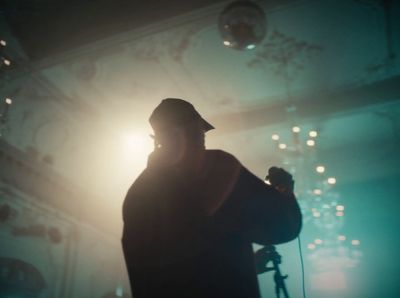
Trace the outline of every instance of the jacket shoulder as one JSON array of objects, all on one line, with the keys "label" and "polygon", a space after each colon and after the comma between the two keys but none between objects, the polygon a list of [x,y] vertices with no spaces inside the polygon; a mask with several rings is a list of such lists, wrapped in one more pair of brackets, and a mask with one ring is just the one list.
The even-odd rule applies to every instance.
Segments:
[{"label": "jacket shoulder", "polygon": [[210,158],[215,160],[219,162],[232,163],[236,164],[240,164],[239,160],[233,155],[227,152],[222,150],[213,149],[211,150],[206,150],[206,154],[207,158]]}]

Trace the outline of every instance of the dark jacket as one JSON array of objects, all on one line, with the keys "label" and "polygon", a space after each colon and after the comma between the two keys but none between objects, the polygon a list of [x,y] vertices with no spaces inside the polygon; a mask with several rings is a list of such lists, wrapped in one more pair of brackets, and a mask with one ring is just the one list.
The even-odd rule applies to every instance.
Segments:
[{"label": "dark jacket", "polygon": [[133,298],[152,297],[205,297],[236,297],[251,298],[259,296],[252,246],[253,242],[263,245],[287,242],[297,237],[301,228],[301,215],[295,197],[283,195],[248,171],[230,154],[217,150],[207,150],[201,171],[192,172],[173,167],[159,166],[156,161],[150,163],[129,189],[123,207],[124,228],[122,242]]}]

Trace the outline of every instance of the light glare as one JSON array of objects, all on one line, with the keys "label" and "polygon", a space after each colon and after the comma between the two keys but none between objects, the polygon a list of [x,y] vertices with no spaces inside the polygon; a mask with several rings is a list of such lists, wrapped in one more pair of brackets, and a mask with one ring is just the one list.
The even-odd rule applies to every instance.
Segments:
[{"label": "light glare", "polygon": [[317,172],[320,173],[324,173],[325,171],[325,167],[323,166],[317,166],[316,169]]},{"label": "light glare", "polygon": [[5,101],[6,104],[11,105],[12,103],[12,99],[8,98],[6,98]]},{"label": "light glare", "polygon": [[123,141],[126,153],[133,158],[138,159],[143,159],[145,160],[147,156],[151,151],[153,146],[152,142],[149,138],[144,135],[143,135],[136,133],[130,133],[123,135]]},{"label": "light glare", "polygon": [[310,131],[309,134],[310,137],[317,137],[318,133],[315,131]]},{"label": "light glare", "polygon": [[343,241],[347,239],[346,238],[344,235],[339,235],[338,238],[339,241]]}]

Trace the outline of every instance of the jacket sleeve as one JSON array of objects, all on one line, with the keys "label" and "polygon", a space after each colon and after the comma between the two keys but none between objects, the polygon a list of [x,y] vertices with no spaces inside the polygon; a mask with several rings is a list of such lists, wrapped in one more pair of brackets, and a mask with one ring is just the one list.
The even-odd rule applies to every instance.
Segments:
[{"label": "jacket sleeve", "polygon": [[274,188],[268,185],[245,168],[241,166],[240,172],[233,189],[228,198],[217,212],[222,220],[220,224],[229,230],[240,233],[246,238],[253,242],[263,245],[279,244],[293,240],[299,235],[302,224],[302,218],[299,206],[294,195],[286,195],[282,194]]}]

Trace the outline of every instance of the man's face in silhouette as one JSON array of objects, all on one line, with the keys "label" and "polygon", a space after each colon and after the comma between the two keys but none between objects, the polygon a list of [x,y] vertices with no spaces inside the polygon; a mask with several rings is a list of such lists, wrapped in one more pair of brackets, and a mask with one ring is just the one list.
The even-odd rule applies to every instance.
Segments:
[{"label": "man's face in silhouette", "polygon": [[188,148],[199,149],[205,149],[205,130],[201,121],[193,121],[185,126],[183,129],[184,129],[184,134],[186,139],[186,143],[188,147]]},{"label": "man's face in silhouette", "polygon": [[205,131],[204,124],[198,119],[181,126],[174,126],[167,128],[169,129],[160,133],[156,133],[156,139],[159,144],[159,149],[167,156],[172,159],[181,160],[185,160],[188,158],[194,157],[201,153],[205,150]]}]

